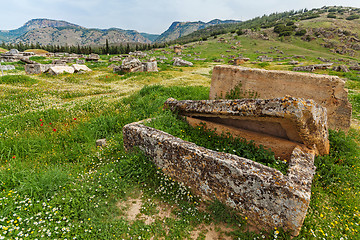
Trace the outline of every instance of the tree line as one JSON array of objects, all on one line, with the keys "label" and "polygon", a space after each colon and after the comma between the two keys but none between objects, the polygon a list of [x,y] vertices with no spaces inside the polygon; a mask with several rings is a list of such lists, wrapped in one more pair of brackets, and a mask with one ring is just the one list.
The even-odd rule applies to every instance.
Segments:
[{"label": "tree line", "polygon": [[0,46],[2,48],[10,50],[11,49],[16,49],[20,51],[24,51],[28,49],[42,49],[54,53],[59,52],[63,52],[81,54],[88,54],[92,53],[101,54],[128,54],[129,52],[150,50],[154,48],[163,48],[168,45],[165,43],[154,43],[150,44],[140,43],[129,43],[109,44],[107,39],[105,45],[82,46],[78,45],[77,46],[61,45],[42,45],[38,43],[34,44],[35,43],[26,44],[21,42],[15,43],[7,43],[3,42]]}]

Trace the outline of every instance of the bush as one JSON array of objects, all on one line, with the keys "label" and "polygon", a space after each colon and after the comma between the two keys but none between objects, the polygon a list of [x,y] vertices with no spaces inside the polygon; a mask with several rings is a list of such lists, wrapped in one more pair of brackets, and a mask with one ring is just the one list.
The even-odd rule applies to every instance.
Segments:
[{"label": "bush", "polygon": [[298,31],[294,34],[297,36],[303,36],[307,33],[306,29],[302,29]]},{"label": "bush", "polygon": [[239,36],[244,34],[244,33],[242,29],[238,29],[236,32],[237,36],[238,34]]},{"label": "bush", "polygon": [[331,13],[327,15],[327,18],[336,18],[336,15],[332,13]]},{"label": "bush", "polygon": [[278,24],[278,25],[274,27],[274,32],[279,34],[279,36],[289,36],[293,34],[295,29],[297,28],[295,27],[297,26],[293,25],[288,26],[284,24]]},{"label": "bush", "polygon": [[350,15],[350,16],[346,18],[346,20],[350,20],[359,19],[360,17],[359,15]]}]

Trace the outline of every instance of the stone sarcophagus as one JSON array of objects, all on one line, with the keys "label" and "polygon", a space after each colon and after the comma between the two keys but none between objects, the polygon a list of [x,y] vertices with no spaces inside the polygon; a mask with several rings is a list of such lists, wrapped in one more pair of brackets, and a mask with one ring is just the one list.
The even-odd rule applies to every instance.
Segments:
[{"label": "stone sarcophagus", "polygon": [[137,146],[153,159],[156,165],[166,174],[190,187],[194,193],[199,195],[206,199],[216,199],[236,209],[242,214],[248,217],[254,225],[264,229],[283,228],[295,236],[299,234],[303,222],[310,202],[312,181],[315,171],[314,160],[315,154],[326,154],[329,150],[326,109],[311,100],[284,97],[275,99],[261,100],[248,99],[240,100],[228,100],[178,101],[174,99],[168,99],[164,106],[186,117],[190,124],[195,125],[204,121],[208,127],[220,132],[229,132],[238,134],[238,138],[245,135],[248,139],[255,138],[255,143],[270,147],[280,145],[275,154],[288,160],[288,169],[286,174],[248,159],[227,153],[217,152],[180,139],[162,131],[146,126],[141,122],[128,124],[123,129],[124,145],[127,151]]}]

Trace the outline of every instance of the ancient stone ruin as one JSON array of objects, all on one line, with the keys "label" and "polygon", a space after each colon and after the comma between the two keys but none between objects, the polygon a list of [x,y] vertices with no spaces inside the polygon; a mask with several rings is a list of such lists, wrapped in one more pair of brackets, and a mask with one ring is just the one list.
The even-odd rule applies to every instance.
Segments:
[{"label": "ancient stone ruin", "polygon": [[[223,65],[214,67],[210,92],[210,100],[184,100],[168,99],[163,106],[183,116],[191,126],[205,126],[219,135],[229,133],[233,136],[246,139],[273,151],[276,157],[288,160],[288,169],[285,175],[277,170],[235,155],[213,151],[182,140],[169,134],[144,125],[150,119],[126,125],[123,129],[124,145],[127,150],[137,146],[153,159],[155,163],[166,174],[190,187],[194,193],[205,199],[216,199],[236,209],[242,214],[248,217],[255,226],[266,229],[282,228],[296,237],[299,233],[310,202],[312,181],[315,172],[314,159],[315,155],[324,155],[329,153],[328,128],[349,130],[352,109],[347,99],[347,92],[344,88],[344,81],[334,76],[284,71],[271,71]],[[225,98],[236,98],[231,100]],[[243,97],[257,98],[251,99]]]},{"label": "ancient stone ruin", "polygon": [[312,99],[317,103],[322,105],[327,109],[328,123],[330,129],[341,129],[347,132],[350,127],[352,108],[347,97],[347,91],[344,87],[345,81],[336,76],[322,75],[318,74],[302,73],[287,71],[268,70],[231,66],[226,65],[214,66],[210,91],[210,99],[225,98],[232,93],[236,93],[242,95],[241,97],[250,97],[255,96],[263,99],[283,97],[287,95],[294,97],[308,99]]},{"label": "ancient stone ruin", "polygon": [[174,63],[173,62],[173,66],[193,66],[193,63],[190,62],[177,57],[173,59]]},{"label": "ancient stone ruin", "polygon": [[98,62],[100,58],[101,57],[97,54],[96,54],[90,53],[92,54],[88,54],[90,55],[85,57],[86,62]]},{"label": "ancient stone ruin", "polygon": [[34,55],[34,53],[30,52],[20,52],[16,49],[11,49],[11,50],[7,52],[0,55],[0,61],[7,62],[15,62],[19,61],[23,59],[28,59],[29,57]]},{"label": "ancient stone ruin", "polygon": [[26,64],[25,67],[25,72],[28,74],[39,74],[48,72],[49,74],[54,75],[60,74],[63,73],[73,73],[84,72],[88,72],[93,71],[85,65],[75,64],[71,65],[73,66],[68,66],[64,64]]},{"label": "ancient stone ruin", "polygon": [[303,222],[310,202],[312,178],[315,172],[314,161],[315,154],[326,154],[329,150],[326,109],[311,100],[284,97],[275,99],[261,100],[248,99],[240,100],[222,100],[178,101],[174,99],[167,99],[165,107],[184,115],[191,124],[195,125],[201,122],[206,122],[206,126],[221,131],[227,131],[234,134],[236,129],[240,135],[253,136],[256,141],[263,137],[262,143],[269,141],[268,147],[279,145],[276,150],[276,156],[285,157],[288,161],[288,172],[284,175],[279,171],[247,159],[230,154],[213,151],[182,140],[159,130],[146,126],[141,122],[126,125],[123,130],[125,148],[129,150],[136,146],[140,147],[146,154],[152,157],[156,165],[161,168],[166,174],[190,187],[194,193],[200,195],[205,199],[212,199],[216,198],[225,204],[234,208],[250,219],[252,223],[266,229],[281,227],[290,232],[295,236],[299,234]]},{"label": "ancient stone ruin", "polygon": [[113,72],[122,72],[126,73],[135,72],[156,72],[158,71],[157,64],[156,60],[154,60],[146,62],[142,62],[138,59],[133,57],[128,57],[123,60],[122,65],[118,66],[116,66],[113,68]]}]

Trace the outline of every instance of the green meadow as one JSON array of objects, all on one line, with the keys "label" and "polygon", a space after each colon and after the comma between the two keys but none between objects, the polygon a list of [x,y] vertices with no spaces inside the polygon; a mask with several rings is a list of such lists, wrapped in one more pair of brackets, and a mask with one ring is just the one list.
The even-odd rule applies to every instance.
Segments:
[{"label": "green meadow", "polygon": [[[227,44],[218,42],[219,37],[188,44],[183,51],[183,59],[193,62],[193,67],[172,67],[173,54],[171,48],[150,50],[147,54],[156,57],[165,55],[168,59],[158,63],[159,72],[118,74],[110,68],[109,56],[102,56],[99,63],[86,63],[93,71],[89,73],[52,76],[47,74],[26,75],[22,63],[13,63],[17,69],[5,72],[5,76],[0,77],[0,239],[207,239],[212,236],[216,239],[291,239],[289,234],[280,229],[268,231],[254,231],[248,219],[217,201],[205,201],[191,193],[187,187],[165,175],[141,151],[125,152],[122,141],[122,128],[126,124],[144,119],[158,117],[152,125],[190,141],[201,143],[220,151],[237,152],[257,161],[258,155],[268,165],[286,171],[286,162],[276,160],[268,150],[256,149],[250,144],[231,137],[220,138],[212,133],[189,127],[180,119],[163,109],[163,104],[169,96],[180,100],[191,99],[208,99],[212,70],[215,59],[224,59],[223,64],[227,64],[230,55],[250,57],[245,66],[258,68],[292,70],[288,60],[278,61],[262,64],[256,60],[263,52],[272,57],[279,57],[273,46],[284,52],[281,56],[303,55],[305,59],[299,60],[307,64],[319,63],[317,57],[334,58],[344,57],[314,45],[313,47],[294,41],[264,41],[226,33]],[[311,201],[300,235],[292,239],[360,239],[360,164],[359,160],[360,122],[360,78],[358,72],[344,73],[322,70],[315,73],[335,74],[345,79],[353,109],[353,122],[349,133],[330,131],[331,155],[316,158],[315,163],[317,170],[313,181]],[[108,145],[96,148],[95,140],[105,138]],[[47,62],[43,57],[35,60]],[[193,58],[206,58],[197,61]]]}]

